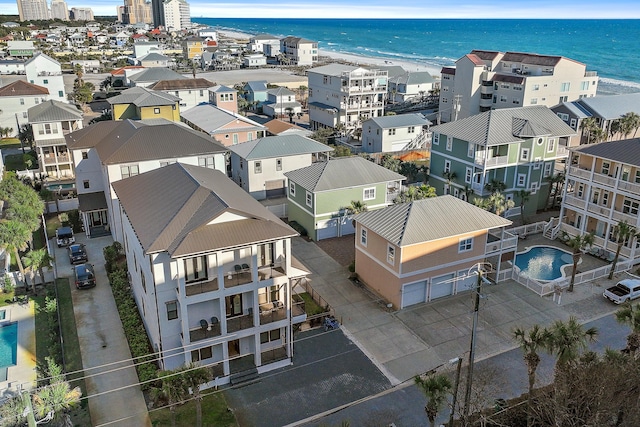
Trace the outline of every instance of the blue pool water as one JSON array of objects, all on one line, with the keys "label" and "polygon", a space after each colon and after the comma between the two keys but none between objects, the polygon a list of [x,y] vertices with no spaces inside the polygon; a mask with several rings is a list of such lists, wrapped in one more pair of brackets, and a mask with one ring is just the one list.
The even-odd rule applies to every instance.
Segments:
[{"label": "blue pool water", "polygon": [[522,253],[516,253],[515,264],[520,270],[521,274],[537,280],[550,281],[562,277],[562,271],[561,267],[567,264],[572,264],[572,255],[568,252],[554,247],[544,246],[535,246]]},{"label": "blue pool water", "polygon": [[53,184],[47,185],[48,190],[53,191],[61,190],[74,189],[76,184],[70,183],[66,184]]},{"label": "blue pool water", "polygon": [[4,368],[10,366],[16,365],[17,347],[17,337],[18,339],[17,329],[18,323],[16,322],[1,326],[0,329],[0,368]]}]

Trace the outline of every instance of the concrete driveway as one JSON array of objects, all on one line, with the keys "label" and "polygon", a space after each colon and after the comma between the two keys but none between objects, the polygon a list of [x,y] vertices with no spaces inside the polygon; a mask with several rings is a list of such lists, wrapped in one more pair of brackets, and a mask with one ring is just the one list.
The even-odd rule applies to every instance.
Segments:
[{"label": "concrete driveway", "polygon": [[97,286],[91,289],[77,290],[74,283],[72,266],[69,261],[66,248],[57,248],[54,239],[51,243],[54,248],[57,269],[59,277],[69,277],[73,302],[75,318],[87,388],[89,408],[93,425],[126,426],[151,426],[144,398],[138,383],[138,378],[131,361],[131,356],[105,270],[102,249],[114,241],[109,237],[88,239],[81,233],[76,233],[76,242],[86,244],[89,261],[94,267]]}]

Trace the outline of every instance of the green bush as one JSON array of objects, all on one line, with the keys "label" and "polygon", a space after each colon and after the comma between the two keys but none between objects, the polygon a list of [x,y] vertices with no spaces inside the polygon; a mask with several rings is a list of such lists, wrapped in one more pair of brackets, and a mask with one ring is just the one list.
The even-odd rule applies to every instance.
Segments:
[{"label": "green bush", "polygon": [[291,221],[290,220],[289,225],[302,236],[307,236],[308,234],[307,230],[301,225],[295,221]]},{"label": "green bush", "polygon": [[354,273],[355,271],[355,260],[353,261],[349,264],[348,268],[351,273]]}]

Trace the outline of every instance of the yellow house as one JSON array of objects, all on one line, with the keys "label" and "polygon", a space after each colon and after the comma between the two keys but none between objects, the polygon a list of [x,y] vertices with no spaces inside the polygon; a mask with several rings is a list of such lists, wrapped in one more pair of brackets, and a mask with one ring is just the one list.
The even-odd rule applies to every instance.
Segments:
[{"label": "yellow house", "polygon": [[179,97],[159,91],[155,91],[142,87],[134,87],[124,91],[120,95],[107,99],[112,107],[112,116],[113,120],[123,120],[128,119],[139,120],[161,118],[176,122],[180,122]]},{"label": "yellow house", "polygon": [[204,43],[204,39],[199,37],[191,37],[183,40],[183,51],[184,57],[190,60],[197,59],[201,58],[204,51],[205,44]]}]

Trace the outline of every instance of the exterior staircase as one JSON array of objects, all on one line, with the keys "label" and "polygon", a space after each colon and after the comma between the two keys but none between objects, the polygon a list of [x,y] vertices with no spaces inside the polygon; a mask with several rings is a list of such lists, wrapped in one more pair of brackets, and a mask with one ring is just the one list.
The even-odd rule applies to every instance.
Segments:
[{"label": "exterior staircase", "polygon": [[243,385],[247,385],[255,382],[259,380],[259,374],[257,369],[258,368],[255,367],[235,373],[230,376],[230,383],[232,386]]},{"label": "exterior staircase", "polygon": [[432,134],[430,130],[424,130],[419,134],[404,147],[401,151],[409,151],[418,149],[422,149],[426,148],[427,143],[430,142]]}]

